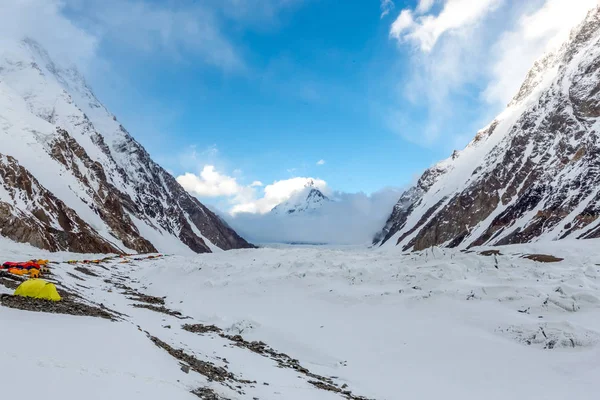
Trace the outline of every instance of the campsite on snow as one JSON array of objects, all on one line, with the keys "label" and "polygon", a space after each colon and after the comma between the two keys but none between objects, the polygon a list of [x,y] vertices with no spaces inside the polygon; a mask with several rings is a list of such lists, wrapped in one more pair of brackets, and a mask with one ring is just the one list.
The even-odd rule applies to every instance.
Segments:
[{"label": "campsite on snow", "polygon": [[[255,400],[552,399],[595,400],[600,392],[600,5],[599,0],[545,0],[525,5],[517,0],[388,0],[334,4],[334,0],[228,0],[190,4],[144,0],[18,0],[0,4],[0,333],[0,399]],[[101,102],[86,79],[107,99]],[[432,164],[442,150],[449,158]],[[123,123],[106,105],[124,115]],[[448,143],[464,149],[448,152]]]},{"label": "campsite on snow", "polygon": [[[506,246],[498,252],[468,252],[441,248],[405,255],[398,251],[378,251],[356,248],[268,248],[215,253],[197,257],[167,255],[129,256],[82,260],[78,254],[42,252],[31,247],[2,241],[3,256],[21,260],[42,254],[52,260],[43,279],[55,285],[61,299],[57,302],[12,296],[24,278],[0,271],[0,314],[4,334],[34,345],[2,348],[1,369],[28,369],[29,374],[11,375],[7,393],[16,393],[36,375],[36,383],[27,390],[33,399],[58,389],[62,398],[123,398],[156,399],[175,398],[234,399],[367,399],[438,398],[451,390],[454,396],[470,398],[587,398],[598,389],[600,323],[597,317],[600,300],[600,254],[591,251],[598,241],[564,241],[557,244]],[[548,263],[526,255],[559,254],[564,260]],[[434,375],[437,385],[429,384]]]}]

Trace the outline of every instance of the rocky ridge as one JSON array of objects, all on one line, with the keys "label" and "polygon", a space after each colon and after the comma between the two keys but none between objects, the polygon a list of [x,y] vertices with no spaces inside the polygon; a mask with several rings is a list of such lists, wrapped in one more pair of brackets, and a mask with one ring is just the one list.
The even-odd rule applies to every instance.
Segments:
[{"label": "rocky ridge", "polygon": [[466,148],[426,171],[416,185],[404,193],[394,208],[384,228],[374,239],[374,243],[400,245],[406,250],[419,250],[439,245],[464,248],[480,245],[499,245],[568,238],[582,239],[600,237],[600,123],[600,8],[591,11],[583,22],[573,30],[567,42],[558,50],[546,56],[534,65],[518,93],[505,111],[479,133]]},{"label": "rocky ridge", "polygon": [[252,247],[219,217],[186,192],[167,171],[154,162],[148,153],[98,100],[77,70],[58,66],[35,41],[29,39],[18,43],[3,43],[0,52],[0,180],[0,233],[18,242],[26,242],[51,251],[65,250],[80,252],[207,252]]}]

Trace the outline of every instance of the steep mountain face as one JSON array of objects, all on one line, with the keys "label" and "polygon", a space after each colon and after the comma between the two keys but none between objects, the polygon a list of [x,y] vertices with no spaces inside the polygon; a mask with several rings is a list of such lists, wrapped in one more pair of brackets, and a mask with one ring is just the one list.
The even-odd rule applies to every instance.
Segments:
[{"label": "steep mountain face", "polygon": [[374,243],[400,244],[405,250],[420,250],[435,245],[464,248],[479,245],[500,245],[533,241],[600,237],[600,51],[600,8],[591,11],[582,24],[573,30],[568,41],[558,50],[538,61],[529,73],[520,90],[506,110],[476,136],[464,150],[426,171],[416,185],[404,193],[395,207],[383,230],[375,237]]},{"label": "steep mountain face", "polygon": [[317,188],[312,185],[308,185],[306,188],[296,193],[289,199],[273,208],[270,213],[274,215],[298,215],[315,212],[323,206],[323,204],[330,202],[331,200],[326,196]]},{"label": "steep mountain face", "polygon": [[184,190],[169,173],[153,161],[143,147],[135,141],[117,120],[97,99],[76,69],[61,69],[35,41],[26,40],[19,43],[0,41],[0,234],[19,242],[28,242],[38,247],[54,251],[63,250],[82,252],[118,252],[122,251],[196,253],[252,247],[217,216]]}]

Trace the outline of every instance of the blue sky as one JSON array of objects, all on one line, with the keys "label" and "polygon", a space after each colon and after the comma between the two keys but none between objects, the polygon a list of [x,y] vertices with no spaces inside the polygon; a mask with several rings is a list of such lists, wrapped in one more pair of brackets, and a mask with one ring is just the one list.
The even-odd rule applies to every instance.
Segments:
[{"label": "blue sky", "polygon": [[83,70],[96,94],[163,166],[173,173],[192,194],[225,212],[240,209],[263,212],[304,184],[302,178],[320,178],[327,193],[374,193],[411,184],[423,170],[461,148],[502,109],[516,91],[533,61],[565,38],[568,31],[597,0],[476,0],[206,0],[186,1],[164,0],[19,0],[2,10],[6,18],[18,21],[19,33],[37,37],[59,60],[74,62]]},{"label": "blue sky", "polygon": [[[405,140],[387,126],[378,103],[380,99],[387,96],[389,74],[403,74],[403,66],[398,61],[398,44],[389,39],[389,17],[382,20],[379,1],[349,1],[341,8],[339,0],[314,1],[308,0],[285,7],[264,24],[252,23],[241,29],[235,29],[236,20],[225,20],[223,29],[229,32],[228,40],[236,46],[242,65],[226,69],[206,64],[202,55],[185,52],[179,60],[168,54],[127,55],[128,48],[122,48],[110,40],[99,48],[102,57],[111,60],[125,57],[113,66],[132,89],[114,94],[114,88],[96,85],[100,97],[115,105],[111,108],[160,161],[176,174],[189,171],[194,165],[181,165],[179,155],[193,145],[200,153],[214,145],[219,149],[220,160],[206,160],[219,163],[219,170],[230,175],[241,169],[240,184],[259,180],[266,183],[295,176],[314,176],[324,179],[336,190],[373,192],[387,186],[404,186],[418,173],[449,152],[446,146],[425,147]],[[321,158],[327,162],[321,166],[315,165]]]}]

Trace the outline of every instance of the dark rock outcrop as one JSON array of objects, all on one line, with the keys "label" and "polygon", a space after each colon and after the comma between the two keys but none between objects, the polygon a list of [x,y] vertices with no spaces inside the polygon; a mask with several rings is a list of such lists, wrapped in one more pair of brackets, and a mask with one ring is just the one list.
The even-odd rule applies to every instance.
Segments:
[{"label": "dark rock outcrop", "polygon": [[0,234],[13,240],[19,242],[29,243],[37,247],[53,251],[66,250],[90,253],[94,252],[113,253],[122,252],[119,248],[98,235],[96,231],[80,218],[75,211],[68,207],[45,188],[23,167],[13,157],[0,155],[0,185],[9,195],[12,199],[24,205],[19,209],[6,202],[0,201]]}]

